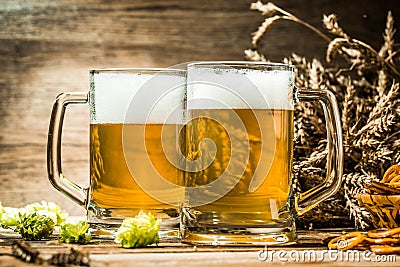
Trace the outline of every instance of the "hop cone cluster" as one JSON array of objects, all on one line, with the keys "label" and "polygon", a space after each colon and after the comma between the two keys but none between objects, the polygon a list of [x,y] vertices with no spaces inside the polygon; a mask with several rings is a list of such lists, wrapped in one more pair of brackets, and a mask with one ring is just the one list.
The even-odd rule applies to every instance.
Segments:
[{"label": "hop cone cluster", "polygon": [[79,221],[79,222],[75,224],[69,223],[65,223],[61,225],[60,234],[60,240],[61,242],[70,243],[87,244],[91,239],[91,235],[87,233],[86,233],[89,227],[89,224],[85,221]]},{"label": "hop cone cluster", "polygon": [[158,243],[159,239],[158,233],[160,226],[161,220],[157,219],[150,213],[147,214],[141,211],[135,218],[125,218],[122,223],[121,227],[118,229],[115,240],[116,243],[120,243],[124,248],[145,247],[146,246],[154,243]]},{"label": "hop cone cluster", "polygon": [[65,221],[68,214],[65,210],[61,209],[59,205],[52,202],[41,201],[41,203],[37,202],[28,205],[23,208],[29,212],[37,212],[42,215],[52,218],[56,225],[60,225]]},{"label": "hop cone cluster", "polygon": [[35,212],[32,213],[20,215],[20,223],[16,226],[16,231],[20,233],[23,238],[29,240],[39,240],[48,238],[52,233],[54,229],[55,224],[51,218],[41,215],[40,215]]}]

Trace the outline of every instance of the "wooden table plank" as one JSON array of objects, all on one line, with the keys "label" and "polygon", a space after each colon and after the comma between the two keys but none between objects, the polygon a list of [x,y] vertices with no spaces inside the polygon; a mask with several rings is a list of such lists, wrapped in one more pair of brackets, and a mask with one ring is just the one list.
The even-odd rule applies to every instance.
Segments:
[{"label": "wooden table plank", "polygon": [[[308,263],[313,264],[318,263],[324,266],[359,266],[360,262],[366,266],[398,266],[400,256],[391,255],[387,262],[377,262],[380,256],[372,254],[363,259],[363,251],[358,254],[359,260],[352,254],[339,254],[336,250],[336,254],[327,254],[326,240],[339,234],[343,231],[333,229],[320,231],[299,231],[299,241],[295,244],[288,246],[271,246],[267,248],[263,246],[248,247],[216,246],[194,246],[189,244],[175,243],[161,243],[143,248],[127,249],[122,248],[111,240],[95,239],[89,244],[76,246],[57,242],[58,236],[53,236],[50,241],[29,241],[30,245],[39,251],[44,259],[48,259],[56,253],[68,252],[70,248],[74,246],[89,253],[92,266],[255,266],[268,264],[274,266],[280,266],[283,262],[287,262],[294,266],[303,266]],[[0,266],[33,266],[23,264],[17,259],[11,256],[11,243],[20,237],[16,233],[2,230],[0,234]]]}]

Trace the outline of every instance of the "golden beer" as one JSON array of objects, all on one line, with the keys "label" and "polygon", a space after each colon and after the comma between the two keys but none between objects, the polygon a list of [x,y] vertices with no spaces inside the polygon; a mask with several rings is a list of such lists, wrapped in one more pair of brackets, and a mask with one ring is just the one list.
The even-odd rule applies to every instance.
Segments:
[{"label": "golden beer", "polygon": [[[90,151],[91,195],[89,208],[93,207],[97,217],[116,219],[124,217],[133,217],[141,210],[146,212],[151,211],[157,218],[163,218],[163,226],[168,219],[178,227],[179,221],[178,207],[163,203],[154,198],[146,193],[135,180],[134,173],[149,181],[153,179],[149,170],[144,168],[145,164],[140,164],[145,160],[149,159],[152,165],[163,178],[176,185],[183,185],[183,172],[178,168],[170,163],[163,150],[168,146],[176,147],[178,126],[173,124],[90,124]],[[138,166],[129,166],[127,158],[136,160]],[[147,155],[143,155],[143,150],[140,146],[145,143]],[[161,134],[165,137],[162,141]],[[127,136],[123,141],[123,135]]]},{"label": "golden beer", "polygon": [[[230,160],[234,164],[238,165],[242,159],[243,153],[236,149],[236,153],[231,153],[240,139],[247,137],[249,141],[249,154],[248,160],[244,162],[244,172],[239,181],[228,194],[211,203],[196,207],[190,207],[185,211],[191,216],[185,216],[186,226],[185,241],[210,243],[213,238],[223,236],[227,234],[238,235],[238,242],[243,241],[246,234],[261,233],[266,226],[280,228],[291,225],[289,207],[290,189],[293,140],[293,110],[264,110],[238,109],[230,110],[216,109],[212,110],[203,109],[199,110],[191,110],[194,119],[187,125],[188,133],[187,148],[189,155],[197,155],[207,161],[207,154],[199,152],[201,148],[201,141],[208,138],[214,141],[217,148],[217,152],[211,165],[202,170],[186,174],[186,186],[191,187],[200,186],[214,181],[224,172]],[[263,162],[264,158],[273,159],[268,172],[256,172],[257,168],[269,162]],[[238,116],[244,125],[244,129],[237,129],[236,123],[232,122],[234,116]],[[251,183],[253,179],[261,182],[257,189],[251,192]],[[192,195],[187,195],[189,202]],[[222,179],[229,179],[228,175]]]}]

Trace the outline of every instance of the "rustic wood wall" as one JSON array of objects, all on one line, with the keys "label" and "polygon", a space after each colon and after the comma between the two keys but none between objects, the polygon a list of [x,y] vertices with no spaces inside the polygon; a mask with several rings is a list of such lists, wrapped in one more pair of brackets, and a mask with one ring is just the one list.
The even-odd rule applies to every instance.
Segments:
[{"label": "rustic wood wall", "polygon": [[[46,148],[48,124],[52,103],[57,93],[65,91],[88,91],[88,69],[111,67],[166,67],[182,62],[198,60],[244,60],[243,50],[251,48],[250,36],[264,19],[258,12],[249,10],[251,0],[224,1],[220,0],[187,1],[171,0],[127,0],[117,1],[95,0],[84,1],[72,0],[1,0],[0,5],[0,200],[5,205],[18,206],[43,199],[60,203],[72,214],[84,214],[82,210],[51,187],[47,179],[46,166]],[[381,42],[387,11],[392,9],[399,32],[400,10],[400,0],[355,0],[351,1],[339,0],[276,0],[276,4],[320,28],[322,14],[337,13],[343,27],[351,35],[378,47]],[[88,176],[88,106],[74,107],[67,112],[63,142],[63,165],[65,174],[81,184],[87,184]],[[270,59],[278,61],[294,51],[307,56],[323,58],[325,43],[305,28],[290,22],[279,22],[269,33],[267,38],[261,43],[261,49]]]}]

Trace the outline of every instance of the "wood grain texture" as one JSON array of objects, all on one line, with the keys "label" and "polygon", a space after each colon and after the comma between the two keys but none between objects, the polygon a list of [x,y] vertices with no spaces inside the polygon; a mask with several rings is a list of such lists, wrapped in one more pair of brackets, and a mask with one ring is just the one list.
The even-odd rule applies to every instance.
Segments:
[{"label": "wood grain texture", "polygon": [[[117,67],[166,67],[183,62],[199,60],[244,60],[243,50],[251,48],[251,34],[264,19],[258,12],[249,10],[250,0],[219,1],[210,0],[196,1],[160,0],[140,1],[136,0],[110,1],[93,0],[89,1],[46,0],[42,1],[3,0],[0,5],[0,200],[5,205],[19,206],[43,199],[61,203],[71,214],[80,215],[83,211],[51,187],[47,179],[46,166],[46,154],[47,132],[51,107],[56,95],[64,91],[88,91],[88,70],[94,68]],[[275,3],[321,29],[322,14],[337,13],[342,26],[350,35],[370,43],[379,49],[387,11],[392,10],[399,31],[400,11],[400,2],[395,0],[383,1],[328,1],[282,0]],[[88,184],[88,106],[74,106],[68,110],[63,138],[63,168],[66,175],[82,185]],[[310,57],[324,57],[325,43],[314,34],[298,25],[288,22],[279,22],[274,26],[260,45],[263,52],[271,59],[277,61],[295,51]]]},{"label": "wood grain texture", "polygon": [[[261,246],[249,247],[197,246],[180,243],[162,243],[142,248],[128,249],[122,248],[111,240],[105,240],[93,239],[88,245],[79,245],[79,249],[88,253],[92,266],[191,266],[281,266],[287,262],[292,266],[303,266],[309,264],[325,266],[367,266],[398,266],[400,256],[393,255],[390,261],[374,262],[376,255],[366,253],[367,257],[363,258],[363,251],[359,252],[359,261],[353,253],[348,255],[330,254],[326,253],[326,239],[340,235],[341,229],[330,229],[324,232],[306,231],[299,231],[299,244],[282,247],[268,247],[268,257],[263,261],[258,259],[259,251],[265,251],[265,247]],[[14,240],[20,240],[19,236],[15,233],[11,234],[3,233],[0,229],[0,266],[41,266],[33,264],[27,264],[12,256],[11,251],[11,245]],[[39,251],[42,258],[46,260],[56,253],[67,253],[72,245],[57,242],[58,236],[54,234],[49,241],[26,241],[33,247]],[[261,259],[267,255],[261,254]],[[301,251],[307,251],[303,255]]]}]

